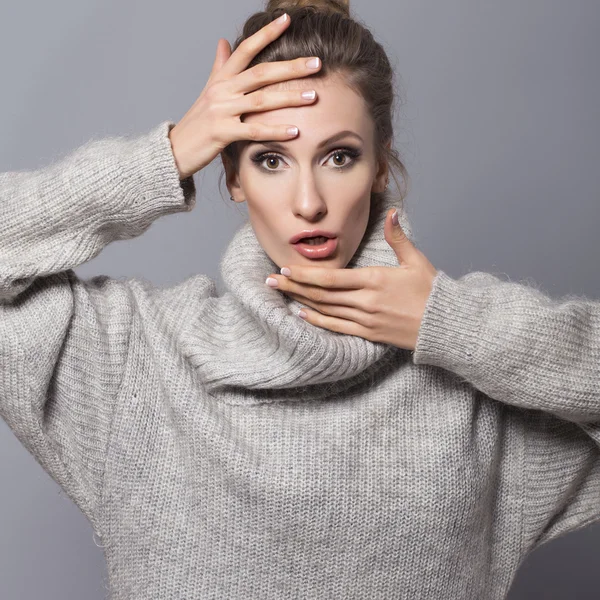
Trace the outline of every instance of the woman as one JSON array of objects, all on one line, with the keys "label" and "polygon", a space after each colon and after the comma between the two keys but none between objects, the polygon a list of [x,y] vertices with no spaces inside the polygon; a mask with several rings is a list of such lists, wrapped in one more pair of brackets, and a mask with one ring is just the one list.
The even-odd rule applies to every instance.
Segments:
[{"label": "woman", "polygon": [[[411,243],[408,222],[392,223],[395,198],[385,191],[389,165],[406,174],[392,147],[393,73],[382,48],[339,0],[300,2],[271,0],[264,11],[251,16],[233,50],[219,41],[213,72],[201,96],[178,124],[166,121],[137,139],[110,138],[86,144],[55,165],[38,171],[4,173],[0,178],[3,212],[0,228],[0,412],[17,437],[87,516],[103,544],[113,599],[186,598],[504,598],[523,559],[541,543],[600,519],[599,305],[576,298],[560,304],[527,287],[475,272],[456,281],[434,267]],[[196,192],[192,175],[221,154],[232,199],[248,202],[250,221],[237,231],[220,262],[227,293],[219,296],[209,277],[197,274],[170,288],[158,288],[140,279],[78,278],[72,269],[97,255],[109,242],[141,235],[160,215],[193,210]],[[320,246],[296,246],[294,238],[319,228],[336,237]],[[316,71],[302,65],[313,55],[322,59]],[[345,136],[320,147],[322,140],[347,129]],[[303,89],[316,90],[316,99],[302,100]],[[275,289],[264,283],[268,275],[280,284]],[[298,125],[298,135],[286,134],[289,125]],[[306,307],[306,321],[296,313]]]}]

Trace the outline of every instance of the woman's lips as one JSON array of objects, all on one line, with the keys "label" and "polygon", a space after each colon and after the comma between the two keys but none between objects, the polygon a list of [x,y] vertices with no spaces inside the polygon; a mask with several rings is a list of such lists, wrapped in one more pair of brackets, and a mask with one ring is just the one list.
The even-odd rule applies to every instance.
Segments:
[{"label": "woman's lips", "polygon": [[302,255],[308,258],[316,259],[319,258],[324,258],[328,257],[335,252],[338,242],[338,237],[328,238],[324,243],[317,245],[311,245],[307,243],[299,242],[291,245]]}]

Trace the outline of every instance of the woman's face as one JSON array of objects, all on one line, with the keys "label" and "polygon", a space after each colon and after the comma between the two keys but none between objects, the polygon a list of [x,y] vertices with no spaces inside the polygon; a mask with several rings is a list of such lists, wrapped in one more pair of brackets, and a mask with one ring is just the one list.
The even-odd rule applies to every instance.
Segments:
[{"label": "woman's face", "polygon": [[[339,77],[329,77],[319,80],[308,77],[269,85],[262,89],[315,89],[318,97],[312,104],[247,114],[242,119],[244,123],[260,122],[269,125],[296,125],[299,129],[299,135],[289,140],[256,142],[245,140],[240,142],[239,173],[234,173],[225,162],[229,191],[236,201],[247,201],[251,225],[261,246],[277,266],[301,264],[333,268],[345,268],[359,246],[368,224],[371,191],[380,192],[385,188],[388,166],[376,164],[374,144],[374,125],[362,98],[343,84]],[[325,258],[309,258],[300,254],[289,240],[294,234],[313,229],[327,230],[337,236],[337,247],[334,253]],[[354,132],[345,134],[337,136],[342,131]],[[337,139],[325,142],[334,135]]]}]

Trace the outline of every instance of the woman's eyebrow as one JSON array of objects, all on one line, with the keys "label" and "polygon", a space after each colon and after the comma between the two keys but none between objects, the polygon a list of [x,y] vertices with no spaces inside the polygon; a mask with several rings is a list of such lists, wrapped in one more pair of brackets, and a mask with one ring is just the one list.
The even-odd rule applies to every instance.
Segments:
[{"label": "woman's eyebrow", "polygon": [[[353,131],[349,130],[345,130],[337,133],[320,142],[317,146],[317,149],[320,149],[329,144],[347,136],[352,136],[357,138],[364,143],[363,138],[357,133]],[[274,148],[278,149],[285,150],[285,144],[277,141],[250,141],[247,145],[247,147],[257,144],[267,145]]]}]

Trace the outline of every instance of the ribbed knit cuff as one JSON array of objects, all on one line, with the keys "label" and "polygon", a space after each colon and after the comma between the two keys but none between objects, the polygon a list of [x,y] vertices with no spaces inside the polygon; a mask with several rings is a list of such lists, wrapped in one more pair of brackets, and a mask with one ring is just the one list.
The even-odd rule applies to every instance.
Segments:
[{"label": "ribbed knit cuff", "polygon": [[434,280],[432,290],[427,302],[412,359],[414,364],[428,364],[441,367],[454,373],[463,374],[470,370],[479,340],[479,333],[488,304],[485,288],[472,286],[455,280],[440,270]]},{"label": "ribbed knit cuff", "polygon": [[193,175],[181,181],[172,148],[169,133],[176,124],[168,120],[161,123],[147,133],[130,140],[130,147],[122,164],[123,178],[126,183],[123,196],[124,204],[119,210],[125,216],[129,218],[134,212],[143,215],[144,221],[151,221],[168,212],[191,211],[195,205],[196,191]]}]

